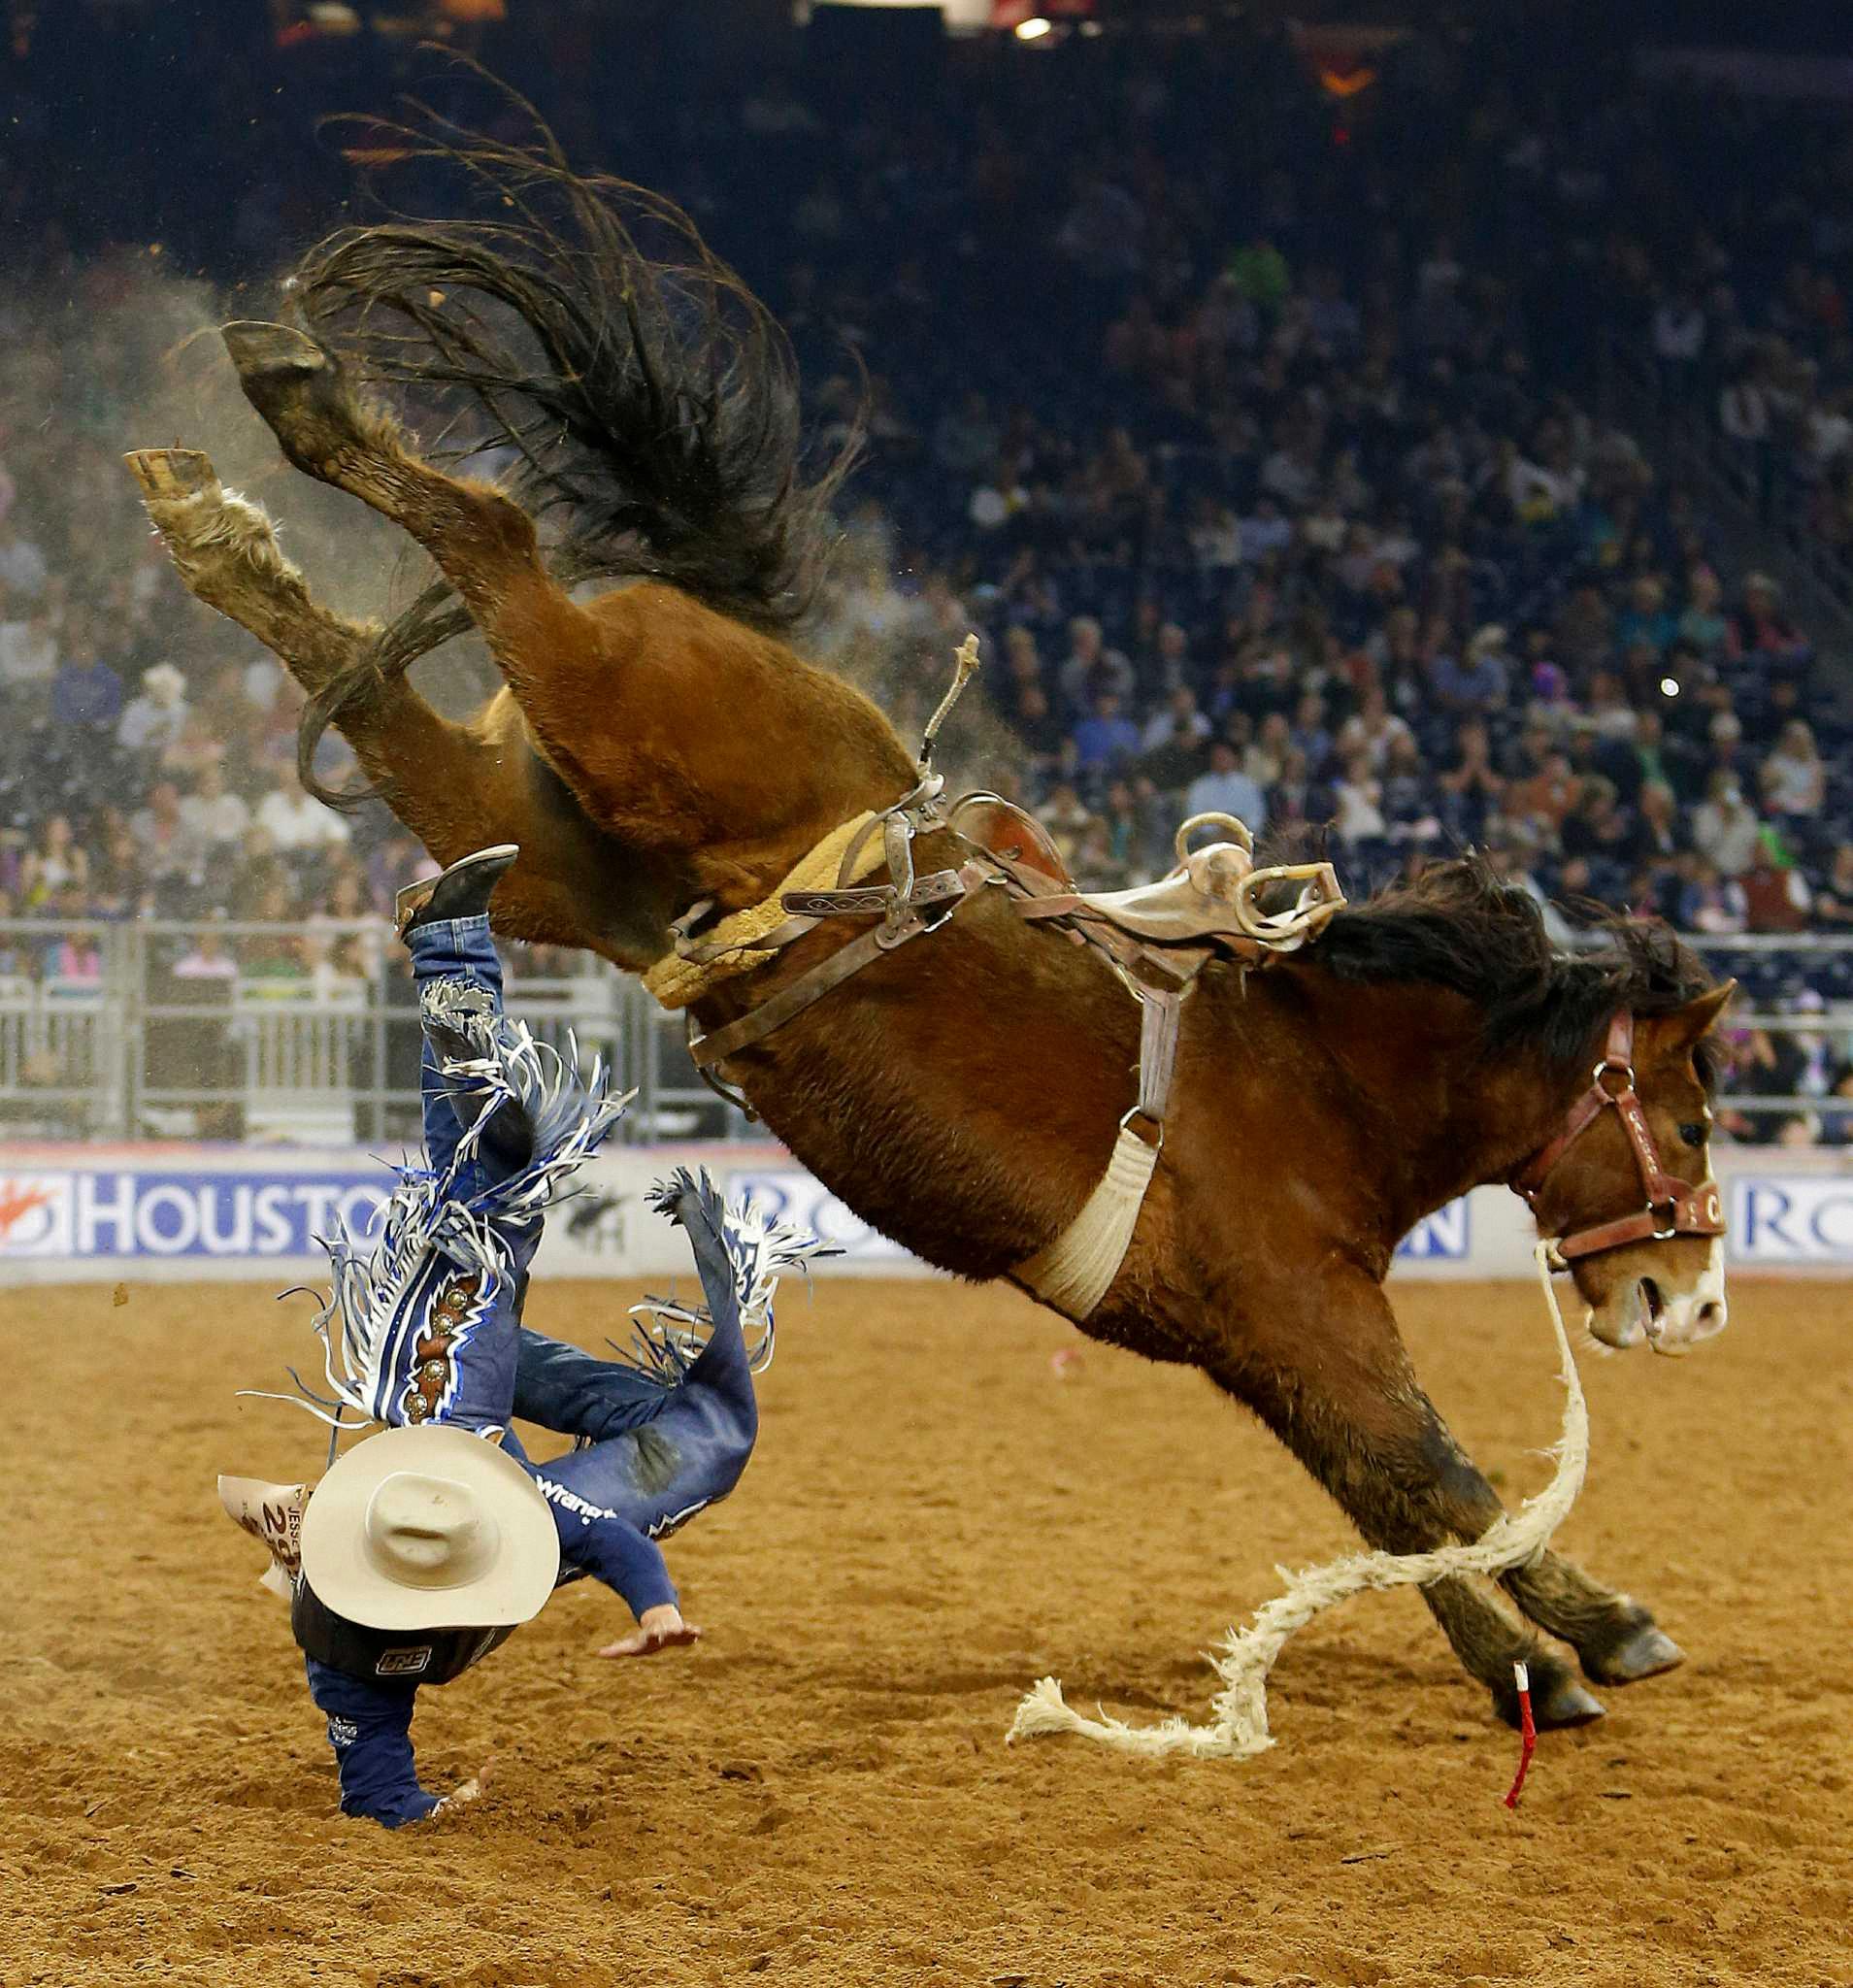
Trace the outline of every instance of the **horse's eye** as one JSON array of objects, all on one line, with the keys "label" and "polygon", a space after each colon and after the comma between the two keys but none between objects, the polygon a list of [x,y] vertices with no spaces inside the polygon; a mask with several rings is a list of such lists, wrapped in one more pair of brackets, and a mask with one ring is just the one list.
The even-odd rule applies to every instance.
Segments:
[{"label": "horse's eye", "polygon": [[1707,1128],[1703,1122],[1682,1122],[1677,1128],[1679,1137],[1687,1146],[1695,1149],[1703,1146],[1706,1142]]}]

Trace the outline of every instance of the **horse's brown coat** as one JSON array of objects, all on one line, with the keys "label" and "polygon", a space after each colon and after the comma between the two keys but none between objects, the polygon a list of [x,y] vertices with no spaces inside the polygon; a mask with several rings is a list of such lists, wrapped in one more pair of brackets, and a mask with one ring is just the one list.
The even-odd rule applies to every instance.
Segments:
[{"label": "horse's brown coat", "polygon": [[[668,919],[703,896],[728,911],[756,901],[838,822],[895,802],[913,781],[911,758],[876,706],[777,639],[664,584],[641,583],[579,605],[548,578],[532,522],[506,494],[424,464],[320,344],[281,326],[241,325],[226,332],[247,393],[298,469],[358,496],[416,539],[464,599],[508,685],[469,726],[445,724],[397,678],[365,675],[364,630],[331,627],[255,532],[244,547],[203,547],[152,506],[196,591],[257,631],[312,689],[329,682],[330,648],[345,642],[364,688],[336,717],[401,817],[446,861],[495,839],[523,845],[495,903],[504,931],[591,948],[635,970],[666,950]],[[1123,1271],[1084,1330],[1154,1357],[1195,1363],[1262,1414],[1378,1546],[1410,1551],[1482,1531],[1499,1508],[1418,1389],[1380,1287],[1396,1241],[1415,1219],[1477,1181],[1505,1179],[1549,1134],[1587,1077],[1526,1037],[1493,1060],[1481,1053],[1485,1017],[1462,995],[1401,978],[1339,981],[1313,946],[1305,957],[1254,975],[1212,966],[1187,1004],[1166,1149]],[[1023,923],[988,892],[937,932],[891,956],[727,1066],[775,1134],[865,1217],[931,1261],[975,1278],[1001,1276],[1057,1236],[1084,1204],[1134,1094],[1138,1009],[1101,960]],[[1507,1582],[1534,1619],[1575,1642],[1591,1673],[1623,1677],[1669,1657],[1644,1611],[1550,1558]],[[1545,1720],[1592,1716],[1595,1704],[1488,1598],[1449,1583],[1429,1596],[1466,1662],[1509,1710],[1511,1661],[1530,1655]],[[1695,1179],[1705,1156],[1680,1147],[1673,1128],[1704,1105],[1690,1045],[1715,1010],[1701,1005],[1640,1025],[1640,1090],[1663,1149]],[[1550,1223],[1586,1222],[1633,1208],[1638,1183],[1620,1132],[1596,1130],[1554,1176],[1540,1211]],[[1613,1252],[1577,1272],[1591,1302],[1611,1302],[1650,1269],[1665,1289],[1697,1278],[1704,1247],[1685,1242]],[[844,937],[827,927],[696,1006],[704,1028],[730,1020]],[[213,495],[205,459],[159,453],[135,459],[148,487],[172,477]],[[957,861],[943,836],[920,850],[926,868]]]}]

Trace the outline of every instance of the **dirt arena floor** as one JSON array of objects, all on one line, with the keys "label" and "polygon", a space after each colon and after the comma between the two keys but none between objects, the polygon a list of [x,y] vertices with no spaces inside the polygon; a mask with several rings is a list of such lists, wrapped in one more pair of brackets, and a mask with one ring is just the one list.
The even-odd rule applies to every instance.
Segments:
[{"label": "dirt arena floor", "polygon": [[[702,1647],[639,1664],[596,1660],[619,1616],[603,1591],[574,1588],[484,1667],[424,1701],[415,1731],[428,1782],[448,1786],[492,1760],[488,1796],[453,1818],[394,1836],[337,1817],[331,1763],[257,1549],[216,1511],[215,1472],[314,1476],[321,1445],[308,1417],[231,1396],[305,1354],[306,1311],[246,1286],[0,1291],[9,1428],[0,1468],[0,1984],[226,1983],[237,1987],[768,1983],[1142,1988],[1143,1984],[1853,1984],[1853,1812],[1845,1521],[1853,1394],[1853,1307],[1830,1286],[1739,1285],[1731,1333],[1685,1363],[1585,1359],[1595,1428],[1590,1482],[1562,1538],[1587,1563],[1650,1600],[1692,1658],[1682,1673],[1607,1694],[1606,1721],[1543,1740],[1517,1815],[1500,1805],[1517,1756],[1410,1594],[1356,1598],[1290,1644],[1274,1676],[1275,1750],[1251,1764],[1138,1764],[1075,1739],[1003,1743],[1020,1689],[1044,1671],[1127,1715],[1204,1707],[1208,1674],[1193,1653],[1276,1590],[1273,1570],[1347,1548],[1347,1529],[1281,1450],[1199,1377],[1090,1346],[1009,1292],[837,1280],[785,1304],[758,1454],[738,1494],[670,1548]],[[1421,1373],[1465,1441],[1512,1498],[1536,1488],[1561,1413],[1543,1315],[1529,1290],[1421,1287],[1400,1299]],[[595,1345],[620,1313],[612,1286],[537,1290],[534,1323]]]}]

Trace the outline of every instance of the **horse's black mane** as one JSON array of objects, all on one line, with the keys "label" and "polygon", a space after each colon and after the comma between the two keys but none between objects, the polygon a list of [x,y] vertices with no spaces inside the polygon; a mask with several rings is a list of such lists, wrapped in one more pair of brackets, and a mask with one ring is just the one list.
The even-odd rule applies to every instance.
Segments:
[{"label": "horse's black mane", "polygon": [[[1611,1014],[1624,1008],[1648,1017],[1678,1009],[1714,984],[1699,961],[1667,928],[1584,903],[1574,909],[1591,939],[1588,951],[1562,952],[1546,933],[1540,907],[1527,891],[1502,882],[1481,857],[1471,855],[1431,865],[1416,880],[1387,888],[1335,916],[1307,956],[1341,978],[1359,982],[1425,982],[1451,990],[1481,1008],[1488,1051],[1535,1043],[1555,1063],[1586,1058]],[[1711,1076],[1701,1049],[1700,1071],[1709,1087]]]}]

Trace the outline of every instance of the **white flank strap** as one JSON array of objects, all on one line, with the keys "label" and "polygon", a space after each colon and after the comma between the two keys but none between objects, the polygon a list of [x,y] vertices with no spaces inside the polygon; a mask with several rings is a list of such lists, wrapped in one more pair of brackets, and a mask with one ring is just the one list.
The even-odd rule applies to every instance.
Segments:
[{"label": "white flank strap", "polygon": [[1056,1240],[1019,1266],[1011,1275],[1043,1301],[1076,1322],[1086,1319],[1107,1293],[1124,1261],[1160,1150],[1122,1126],[1106,1172],[1075,1220]]},{"label": "white flank strap", "polygon": [[1288,1639],[1320,1611],[1361,1590],[1430,1584],[1446,1576],[1490,1575],[1535,1561],[1567,1516],[1584,1481],[1589,1439],[1587,1408],[1549,1270],[1549,1242],[1540,1242],[1535,1255],[1558,1346],[1565,1408],[1553,1479],[1515,1513],[1501,1516],[1476,1541],[1406,1556],[1372,1551],[1295,1574],[1278,1569],[1288,1591],[1262,1607],[1247,1629],[1230,1632],[1209,1660],[1223,1686],[1212,1702],[1212,1721],[1199,1727],[1176,1715],[1142,1728],[1106,1715],[1091,1720],[1068,1707],[1058,1679],[1044,1676],[1021,1701],[1008,1739],[1063,1733],[1078,1733],[1130,1753],[1151,1758],[1178,1752],[1201,1758],[1248,1758],[1271,1747],[1265,1685],[1272,1667]]}]

